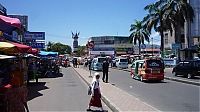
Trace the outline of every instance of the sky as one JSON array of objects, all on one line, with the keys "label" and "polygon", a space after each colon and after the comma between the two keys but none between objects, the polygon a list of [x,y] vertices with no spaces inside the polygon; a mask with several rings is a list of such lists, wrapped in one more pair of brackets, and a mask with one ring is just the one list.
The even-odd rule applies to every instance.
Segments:
[{"label": "sky", "polygon": [[[60,42],[72,46],[73,41],[71,32],[77,33],[80,32],[79,39],[79,45],[85,45],[87,42],[89,37],[96,36],[129,36],[130,34],[129,30],[132,23],[136,20],[141,20],[148,13],[144,9],[145,6],[156,1],[157,0],[0,0],[0,2],[7,10],[7,15],[11,14],[26,15],[28,16],[28,30],[32,32],[39,32],[44,31],[45,33],[46,42],[50,41],[53,42]],[[159,33],[152,32],[153,42],[159,44],[160,42]]]}]

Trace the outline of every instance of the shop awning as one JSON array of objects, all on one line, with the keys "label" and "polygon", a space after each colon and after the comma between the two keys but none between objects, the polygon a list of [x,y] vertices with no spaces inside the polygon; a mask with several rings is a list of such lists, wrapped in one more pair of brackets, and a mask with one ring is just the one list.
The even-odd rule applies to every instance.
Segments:
[{"label": "shop awning", "polygon": [[54,52],[48,51],[50,52],[44,51],[40,51],[39,55],[42,56],[54,56],[52,57],[57,56],[58,56],[58,52]]},{"label": "shop awning", "polygon": [[14,45],[21,51],[19,52],[24,53],[28,52],[29,49],[30,51],[31,47],[26,45],[12,42],[10,43]]},{"label": "shop awning", "polygon": [[31,47],[26,45],[21,44],[12,42],[0,42],[0,51],[10,54],[17,53],[27,53],[28,50],[32,48]]},{"label": "shop awning", "polygon": [[16,56],[12,56],[4,55],[0,55],[0,60],[3,59],[9,59],[16,58]]},{"label": "shop awning", "polygon": [[0,30],[4,32],[10,33],[17,28],[20,29],[21,29],[21,24],[20,20],[16,18],[12,18],[1,15],[0,16]]}]

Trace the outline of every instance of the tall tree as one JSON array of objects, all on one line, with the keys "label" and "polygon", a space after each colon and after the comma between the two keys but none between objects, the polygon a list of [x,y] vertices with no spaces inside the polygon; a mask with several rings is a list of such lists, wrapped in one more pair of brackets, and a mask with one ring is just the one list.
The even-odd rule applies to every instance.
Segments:
[{"label": "tall tree", "polygon": [[48,42],[47,47],[47,51],[54,51],[59,53],[60,54],[71,54],[72,50],[70,46],[68,45],[63,44],[59,42],[58,43]]},{"label": "tall tree", "polygon": [[[164,31],[170,30],[171,33],[171,35],[174,30],[175,32],[175,42],[177,43],[181,43],[181,28],[183,28],[185,22],[193,20],[194,14],[193,10],[189,3],[187,3],[187,0],[160,0],[152,4],[146,6],[144,9],[148,11],[150,13],[145,17],[144,18],[144,22],[146,23],[146,27],[151,33],[152,28],[156,29],[154,30],[160,33],[161,39],[161,49],[162,55],[163,57],[164,45]],[[188,40],[189,42],[189,39]]]},{"label": "tall tree", "polygon": [[165,7],[162,7],[163,5],[166,1],[167,0],[159,0],[161,1],[157,1],[157,2],[146,6],[144,9],[148,11],[149,15],[148,13],[147,16],[144,17],[143,22],[145,22],[145,27],[150,33],[153,27],[155,31],[160,33],[161,39],[161,45],[160,49],[161,51],[161,55],[163,58],[164,46],[164,31],[166,31],[168,27],[168,26],[169,25],[165,24],[165,20],[164,20],[163,16],[166,10]]},{"label": "tall tree", "polygon": [[[184,28],[184,24],[185,22],[187,23],[191,21],[192,23],[194,16],[194,12],[192,7],[191,6],[187,1],[188,0],[168,0],[166,6],[165,6],[167,10],[164,17],[165,19],[170,21],[174,29],[175,33],[175,38],[176,36],[175,41],[177,43],[181,43],[181,28]],[[187,41],[189,42],[189,38],[187,35]],[[187,44],[189,45],[189,43]]]},{"label": "tall tree", "polygon": [[130,31],[131,33],[129,37],[130,37],[134,44],[137,44],[138,41],[139,49],[139,55],[141,52],[141,44],[144,44],[144,40],[147,40],[145,41],[149,42],[149,36],[150,36],[149,32],[145,29],[142,21],[134,20],[136,21],[132,24],[131,25]]}]

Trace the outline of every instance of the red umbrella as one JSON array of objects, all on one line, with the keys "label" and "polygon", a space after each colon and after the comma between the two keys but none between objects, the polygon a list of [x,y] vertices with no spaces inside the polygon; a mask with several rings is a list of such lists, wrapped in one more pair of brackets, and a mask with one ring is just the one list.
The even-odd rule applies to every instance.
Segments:
[{"label": "red umbrella", "polygon": [[12,42],[9,42],[12,44],[17,47],[21,54],[22,53],[27,53],[31,48],[31,47],[26,45]]},{"label": "red umbrella", "polygon": [[4,22],[6,24],[16,27],[20,29],[21,27],[21,23],[19,19],[17,18],[13,18],[1,15],[0,16],[0,21]]}]

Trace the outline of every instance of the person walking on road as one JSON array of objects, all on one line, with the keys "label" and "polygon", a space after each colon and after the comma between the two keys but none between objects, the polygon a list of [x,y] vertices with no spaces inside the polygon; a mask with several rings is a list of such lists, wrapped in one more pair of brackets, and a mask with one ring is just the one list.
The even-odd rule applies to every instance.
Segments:
[{"label": "person walking on road", "polygon": [[[102,78],[103,82],[109,83],[108,82],[108,75],[109,65],[108,60],[107,60],[103,62],[102,70],[103,68],[102,72],[103,70],[103,77]],[[106,77],[106,82],[105,80]]]},{"label": "person walking on road", "polygon": [[103,109],[101,101],[101,94],[100,90],[99,81],[100,76],[99,73],[96,72],[94,75],[91,85],[92,89],[92,93],[91,96],[92,96],[89,103],[89,107],[88,107],[87,111],[92,111],[91,108],[91,106],[101,108],[101,111],[103,111]]}]

